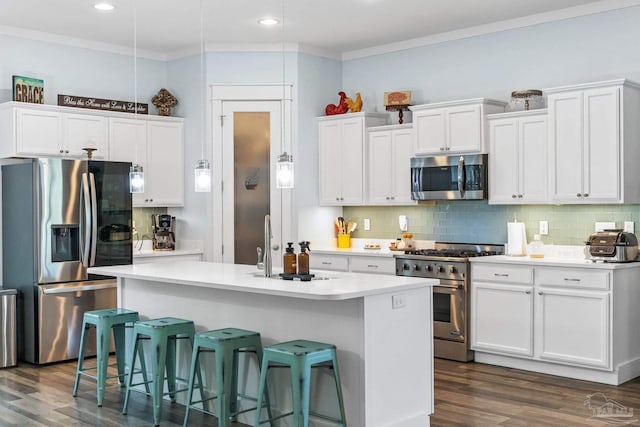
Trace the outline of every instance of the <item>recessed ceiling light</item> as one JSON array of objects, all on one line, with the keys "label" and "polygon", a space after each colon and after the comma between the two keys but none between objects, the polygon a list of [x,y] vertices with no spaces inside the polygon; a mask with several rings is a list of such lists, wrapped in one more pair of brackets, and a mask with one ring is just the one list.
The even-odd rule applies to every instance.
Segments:
[{"label": "recessed ceiling light", "polygon": [[274,18],[264,18],[257,21],[261,24],[267,26],[272,26],[278,24],[280,21],[278,19]]},{"label": "recessed ceiling light", "polygon": [[104,2],[100,2],[102,3],[98,3],[94,4],[94,8],[101,11],[110,11],[114,10],[114,6],[112,4]]}]

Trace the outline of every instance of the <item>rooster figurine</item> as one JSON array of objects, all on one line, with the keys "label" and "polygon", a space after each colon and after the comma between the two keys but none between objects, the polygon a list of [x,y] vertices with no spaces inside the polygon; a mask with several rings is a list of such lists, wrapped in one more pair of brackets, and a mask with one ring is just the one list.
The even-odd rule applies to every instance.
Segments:
[{"label": "rooster figurine", "polygon": [[327,116],[330,115],[343,114],[347,112],[349,108],[346,102],[347,98],[345,92],[341,91],[337,94],[341,97],[338,105],[332,104],[328,104],[325,109],[325,113]]},{"label": "rooster figurine", "polygon": [[345,101],[349,108],[352,113],[359,112],[361,111],[363,103],[360,92],[356,92],[356,98],[355,103],[351,98],[347,97]]}]

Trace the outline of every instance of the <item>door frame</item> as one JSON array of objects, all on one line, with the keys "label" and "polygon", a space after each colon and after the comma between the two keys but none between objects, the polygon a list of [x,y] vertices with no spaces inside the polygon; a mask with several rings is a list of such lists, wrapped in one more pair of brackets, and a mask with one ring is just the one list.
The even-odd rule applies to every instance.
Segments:
[{"label": "door frame", "polygon": [[[273,101],[280,102],[284,109],[284,126],[285,132],[284,151],[292,153],[292,131],[294,127],[292,121],[292,84],[216,84],[210,86],[211,114],[210,118],[212,125],[211,131],[213,182],[212,195],[212,218],[213,222],[211,244],[212,262],[233,262],[234,254],[232,250],[223,249],[225,232],[223,197],[224,186],[223,163],[225,151],[232,148],[223,138],[223,108],[224,102],[233,101],[245,101],[252,102]],[[292,190],[279,190],[275,188],[275,179],[271,184],[271,191],[281,191],[281,236],[273,236],[280,242],[292,241],[293,233]],[[271,155],[271,165],[275,165],[278,159]],[[227,185],[227,192],[233,189]],[[279,219],[272,218],[272,222]]]}]

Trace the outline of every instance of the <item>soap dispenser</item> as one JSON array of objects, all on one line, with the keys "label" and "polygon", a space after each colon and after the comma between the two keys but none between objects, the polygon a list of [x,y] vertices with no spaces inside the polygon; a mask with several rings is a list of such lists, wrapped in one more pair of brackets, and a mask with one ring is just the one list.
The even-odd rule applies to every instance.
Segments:
[{"label": "soap dispenser", "polygon": [[294,254],[293,242],[287,242],[288,247],[285,249],[285,253],[283,256],[283,264],[284,274],[290,274],[294,275],[297,271],[297,257],[295,253]]},{"label": "soap dispenser", "polygon": [[534,238],[534,239],[530,245],[530,250],[529,257],[534,258],[543,258],[544,256],[544,245],[540,239],[540,235],[535,233]]},{"label": "soap dispenser", "polygon": [[309,250],[309,246],[310,242],[306,241],[299,242],[300,248],[300,253],[298,256],[298,275],[309,275],[309,254],[305,251]]}]

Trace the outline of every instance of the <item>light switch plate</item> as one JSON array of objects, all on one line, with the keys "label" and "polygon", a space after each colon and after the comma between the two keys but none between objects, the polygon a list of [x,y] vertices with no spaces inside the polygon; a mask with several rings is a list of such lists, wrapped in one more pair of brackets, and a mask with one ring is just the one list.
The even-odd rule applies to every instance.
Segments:
[{"label": "light switch plate", "polygon": [[615,229],[616,225],[615,221],[604,221],[600,222],[595,222],[595,231],[602,231],[606,229]]},{"label": "light switch plate", "polygon": [[624,230],[625,232],[634,233],[634,221],[624,221]]},{"label": "light switch plate", "polygon": [[400,215],[398,218],[400,230],[405,233],[408,229],[408,220],[406,216],[407,215]]}]

